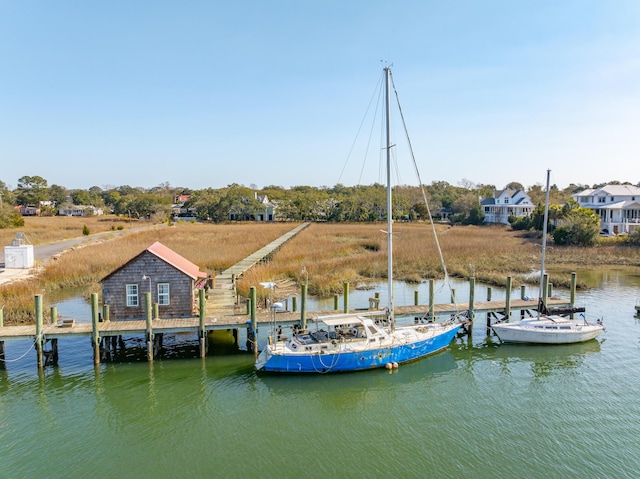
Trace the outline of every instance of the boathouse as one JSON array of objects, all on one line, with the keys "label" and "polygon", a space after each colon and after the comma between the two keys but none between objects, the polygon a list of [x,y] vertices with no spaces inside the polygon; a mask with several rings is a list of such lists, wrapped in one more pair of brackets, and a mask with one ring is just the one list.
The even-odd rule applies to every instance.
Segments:
[{"label": "boathouse", "polygon": [[111,320],[140,319],[145,318],[145,307],[142,295],[151,292],[151,302],[157,304],[159,319],[169,318],[188,317],[197,314],[197,298],[198,290],[204,287],[208,276],[196,265],[159,242],[156,242],[101,280],[104,304],[109,306]]}]

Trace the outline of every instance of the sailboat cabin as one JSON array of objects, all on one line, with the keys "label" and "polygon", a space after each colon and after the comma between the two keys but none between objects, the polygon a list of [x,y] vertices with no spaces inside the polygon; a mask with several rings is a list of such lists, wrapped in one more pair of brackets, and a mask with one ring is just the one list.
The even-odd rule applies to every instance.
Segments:
[{"label": "sailboat cabin", "polygon": [[140,319],[145,317],[144,293],[151,292],[151,302],[158,304],[159,318],[189,317],[197,314],[197,298],[198,290],[204,287],[207,279],[207,274],[196,265],[159,242],[156,242],[123,265],[116,269],[101,280],[104,304],[109,305],[111,320]]}]

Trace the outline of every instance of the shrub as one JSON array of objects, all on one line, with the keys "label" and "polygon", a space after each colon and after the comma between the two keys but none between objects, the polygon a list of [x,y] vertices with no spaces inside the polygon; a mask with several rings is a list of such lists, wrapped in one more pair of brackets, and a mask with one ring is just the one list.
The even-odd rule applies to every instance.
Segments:
[{"label": "shrub", "polygon": [[82,234],[84,235],[88,235],[90,234],[90,230],[89,229],[87,226],[88,225],[84,225],[82,230]]}]

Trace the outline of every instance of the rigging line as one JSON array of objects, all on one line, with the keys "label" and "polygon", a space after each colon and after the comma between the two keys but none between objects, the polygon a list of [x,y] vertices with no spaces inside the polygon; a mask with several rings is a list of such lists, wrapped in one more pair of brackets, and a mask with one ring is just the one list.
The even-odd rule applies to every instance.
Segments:
[{"label": "rigging line", "polygon": [[415,158],[411,142],[410,140],[398,94],[391,72],[390,71],[391,82],[398,106],[400,116],[404,130],[415,172],[418,180],[425,205],[427,209],[429,220],[431,224],[434,237],[444,274],[444,279],[451,289],[450,281],[443,254],[440,245],[436,231],[435,226],[427,199],[424,185],[421,179]]},{"label": "rigging line", "polygon": [[[361,121],[360,125],[353,141],[350,149],[338,179],[339,184],[345,171],[347,165],[355,147],[356,143],[369,112],[370,109],[377,92],[379,98],[381,89],[382,82],[382,73],[380,77],[377,84],[372,93],[369,103]],[[377,110],[377,103],[380,102],[376,102],[376,112]]]}]

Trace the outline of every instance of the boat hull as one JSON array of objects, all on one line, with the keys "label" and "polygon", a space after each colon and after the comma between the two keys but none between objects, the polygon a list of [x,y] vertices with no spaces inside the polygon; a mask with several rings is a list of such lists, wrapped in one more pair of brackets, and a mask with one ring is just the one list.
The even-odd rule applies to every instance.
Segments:
[{"label": "boat hull", "polygon": [[460,324],[452,325],[441,333],[424,340],[387,347],[372,348],[358,351],[317,352],[306,354],[300,353],[290,354],[273,352],[269,346],[262,351],[257,364],[258,370],[267,372],[288,373],[321,373],[358,371],[384,367],[389,363],[404,363],[420,359],[446,349],[459,329]]},{"label": "boat hull", "polygon": [[588,324],[582,325],[570,325],[563,329],[559,327],[555,329],[536,326],[535,322],[528,322],[524,324],[518,323],[510,323],[493,325],[492,328],[501,341],[515,343],[552,344],[567,344],[584,342],[594,339],[602,333],[604,329],[601,325]]}]

